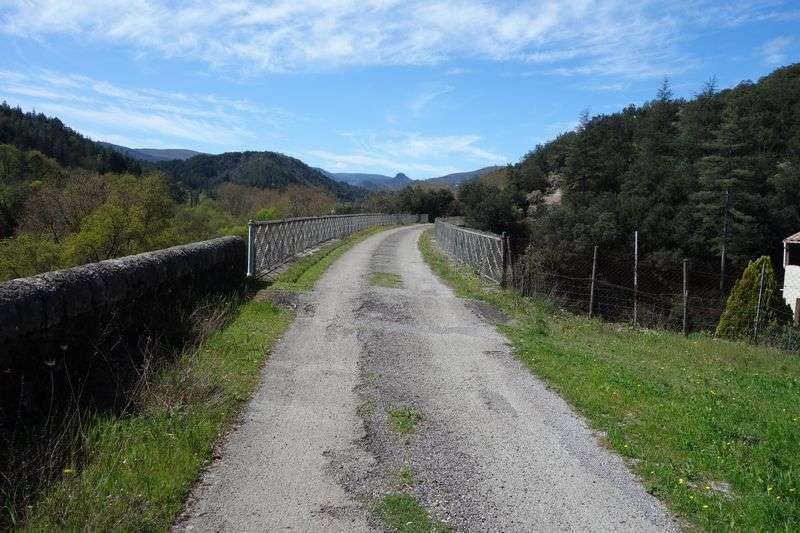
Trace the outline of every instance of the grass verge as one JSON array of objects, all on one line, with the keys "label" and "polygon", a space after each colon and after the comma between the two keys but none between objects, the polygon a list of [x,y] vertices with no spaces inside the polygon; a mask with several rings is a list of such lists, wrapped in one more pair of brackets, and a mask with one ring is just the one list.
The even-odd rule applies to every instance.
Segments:
[{"label": "grass verge", "polygon": [[402,277],[395,273],[383,272],[372,272],[370,276],[370,285],[375,286],[379,286],[389,288],[398,288],[402,287]]},{"label": "grass verge", "polygon": [[370,236],[390,228],[392,226],[374,226],[355,233],[345,239],[328,244],[311,254],[293,263],[287,270],[282,273],[271,283],[270,287],[282,290],[309,291],[324,272],[335,260],[358,243]]},{"label": "grass verge", "polygon": [[424,532],[429,533],[450,531],[447,527],[431,517],[412,495],[397,493],[385,496],[375,507],[375,512],[387,528],[398,533],[417,533]]},{"label": "grass verge", "polygon": [[596,429],[605,433],[605,444],[628,459],[632,469],[643,478],[648,491],[668,503],[674,512],[702,530],[769,530],[792,531],[800,528],[800,357],[769,348],[717,339],[700,333],[687,338],[673,333],[643,330],[562,313],[546,304],[489,286],[468,270],[452,264],[436,249],[427,230],[418,243],[426,262],[459,296],[489,301],[516,319],[514,325],[501,327],[513,344],[517,356],[571,404]]},{"label": "grass verge", "polygon": [[184,499],[203,465],[209,458],[214,445],[242,403],[249,398],[268,350],[290,321],[290,314],[269,302],[248,301],[239,306],[236,315],[226,327],[210,335],[200,348],[164,366],[154,377],[143,394],[135,413],[124,417],[94,416],[85,429],[85,464],[64,469],[64,475],[30,511],[22,529],[33,531],[50,530],[127,530],[164,531],[169,529],[180,510]]},{"label": "grass verge", "polygon": [[409,434],[414,431],[418,422],[422,419],[422,415],[417,410],[410,408],[401,408],[399,409],[389,410],[388,413],[390,424],[394,431],[401,434]]}]

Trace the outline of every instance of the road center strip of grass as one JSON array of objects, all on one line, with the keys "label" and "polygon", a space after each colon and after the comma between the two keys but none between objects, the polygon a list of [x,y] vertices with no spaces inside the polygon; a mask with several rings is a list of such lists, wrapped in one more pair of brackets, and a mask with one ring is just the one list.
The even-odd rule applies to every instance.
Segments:
[{"label": "road center strip of grass", "polygon": [[389,288],[398,288],[402,287],[402,277],[395,273],[385,272],[372,272],[370,276],[370,285],[375,286],[379,286]]},{"label": "road center strip of grass", "polygon": [[443,533],[450,530],[445,525],[433,519],[417,501],[412,495],[401,493],[386,495],[375,507],[375,512],[388,529],[400,533]]},{"label": "road center strip of grass", "polygon": [[405,407],[397,409],[389,410],[388,415],[391,427],[396,432],[402,434],[409,434],[415,431],[417,423],[422,419],[422,415],[416,409]]},{"label": "road center strip of grass", "polygon": [[605,444],[626,458],[651,493],[668,503],[672,510],[702,530],[797,531],[800,526],[800,357],[772,349],[696,335],[687,338],[667,332],[642,330],[566,314],[545,303],[536,302],[486,284],[466,268],[453,265],[433,244],[430,231],[424,233],[418,245],[428,265],[462,297],[475,298],[494,304],[516,320],[513,326],[500,326],[514,345],[515,353],[531,371],[546,381],[597,429],[605,433]]}]

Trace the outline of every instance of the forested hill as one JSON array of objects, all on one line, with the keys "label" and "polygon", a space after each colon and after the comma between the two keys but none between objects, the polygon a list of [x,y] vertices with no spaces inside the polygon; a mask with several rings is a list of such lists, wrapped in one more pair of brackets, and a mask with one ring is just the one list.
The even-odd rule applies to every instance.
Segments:
[{"label": "forested hill", "polygon": [[[800,230],[800,63],[779,69],[755,83],[748,81],[719,92],[712,81],[691,100],[674,98],[666,82],[653,100],[641,106],[630,106],[614,114],[586,117],[577,129],[535,149],[508,171],[506,189],[502,192],[528,219],[532,235],[545,249],[561,251],[562,255],[587,250],[596,243],[609,253],[630,251],[633,231],[640,230],[642,249],[650,259],[707,258],[710,264],[719,255],[726,212],[729,219],[728,250],[731,255],[749,259],[761,254],[779,255],[781,239]],[[492,188],[488,184],[472,186]]]},{"label": "forested hill", "polygon": [[0,145],[5,144],[11,145],[22,151],[35,150],[53,159],[64,167],[77,168],[100,172],[131,172],[137,174],[141,173],[141,166],[136,160],[111,150],[65,126],[59,119],[48,117],[40,113],[26,112],[2,102],[0,106]]},{"label": "forested hill", "polygon": [[279,189],[292,185],[320,187],[334,194],[339,200],[351,201],[362,197],[366,194],[365,190],[331,179],[297,159],[279,153],[247,151],[225,153],[217,155],[198,155],[183,161],[177,160],[160,162],[156,166],[163,170],[176,181],[192,189],[210,191],[220,184],[227,182],[261,188]]},{"label": "forested hill", "polygon": [[100,144],[105,147],[138,160],[150,162],[156,162],[179,159],[184,160],[197,155],[201,155],[203,153],[192,150],[184,149],[166,149],[144,148],[132,148],[101,141]]}]

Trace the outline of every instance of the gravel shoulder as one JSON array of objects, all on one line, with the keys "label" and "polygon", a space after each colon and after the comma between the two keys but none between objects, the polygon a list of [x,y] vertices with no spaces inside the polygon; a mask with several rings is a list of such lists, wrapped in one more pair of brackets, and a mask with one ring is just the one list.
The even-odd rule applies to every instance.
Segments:
[{"label": "gravel shoulder", "polygon": [[[194,493],[177,530],[269,530],[364,531],[381,529],[370,513],[371,505],[389,492],[409,491],[435,517],[459,531],[579,530],[584,531],[671,531],[678,527],[660,503],[644,491],[619,458],[601,446],[597,437],[564,401],[535,378],[513,356],[505,338],[486,320],[492,313],[456,297],[425,265],[416,244],[424,225],[389,230],[366,239],[332,265],[299,309],[297,319],[274,350],[264,369],[263,382],[238,426]],[[392,430],[389,412],[408,409],[421,415],[414,431],[405,435]],[[402,283],[395,287],[373,286],[369,281],[372,272],[399,274]]]}]

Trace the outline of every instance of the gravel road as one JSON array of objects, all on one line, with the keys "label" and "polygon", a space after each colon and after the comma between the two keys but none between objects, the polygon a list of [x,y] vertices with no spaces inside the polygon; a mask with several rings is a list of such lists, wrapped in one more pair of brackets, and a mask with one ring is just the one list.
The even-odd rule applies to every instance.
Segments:
[{"label": "gravel road", "polygon": [[[675,531],[679,526],[658,501],[644,491],[619,458],[601,446],[597,437],[564,401],[522,367],[492,323],[504,318],[484,305],[459,299],[428,270],[416,246],[424,225],[393,229],[370,237],[342,256],[323,276],[312,293],[301,298],[296,320],[274,349],[264,369],[262,382],[240,422],[194,491],[175,529],[201,531],[372,531],[381,529],[369,510],[384,494],[406,490],[437,518],[457,531]],[[400,436],[390,428],[388,412],[403,408],[412,409],[422,416],[414,433]],[[395,288],[370,286],[370,272],[398,273],[403,285]],[[400,483],[398,472],[406,471],[406,482]]]}]

